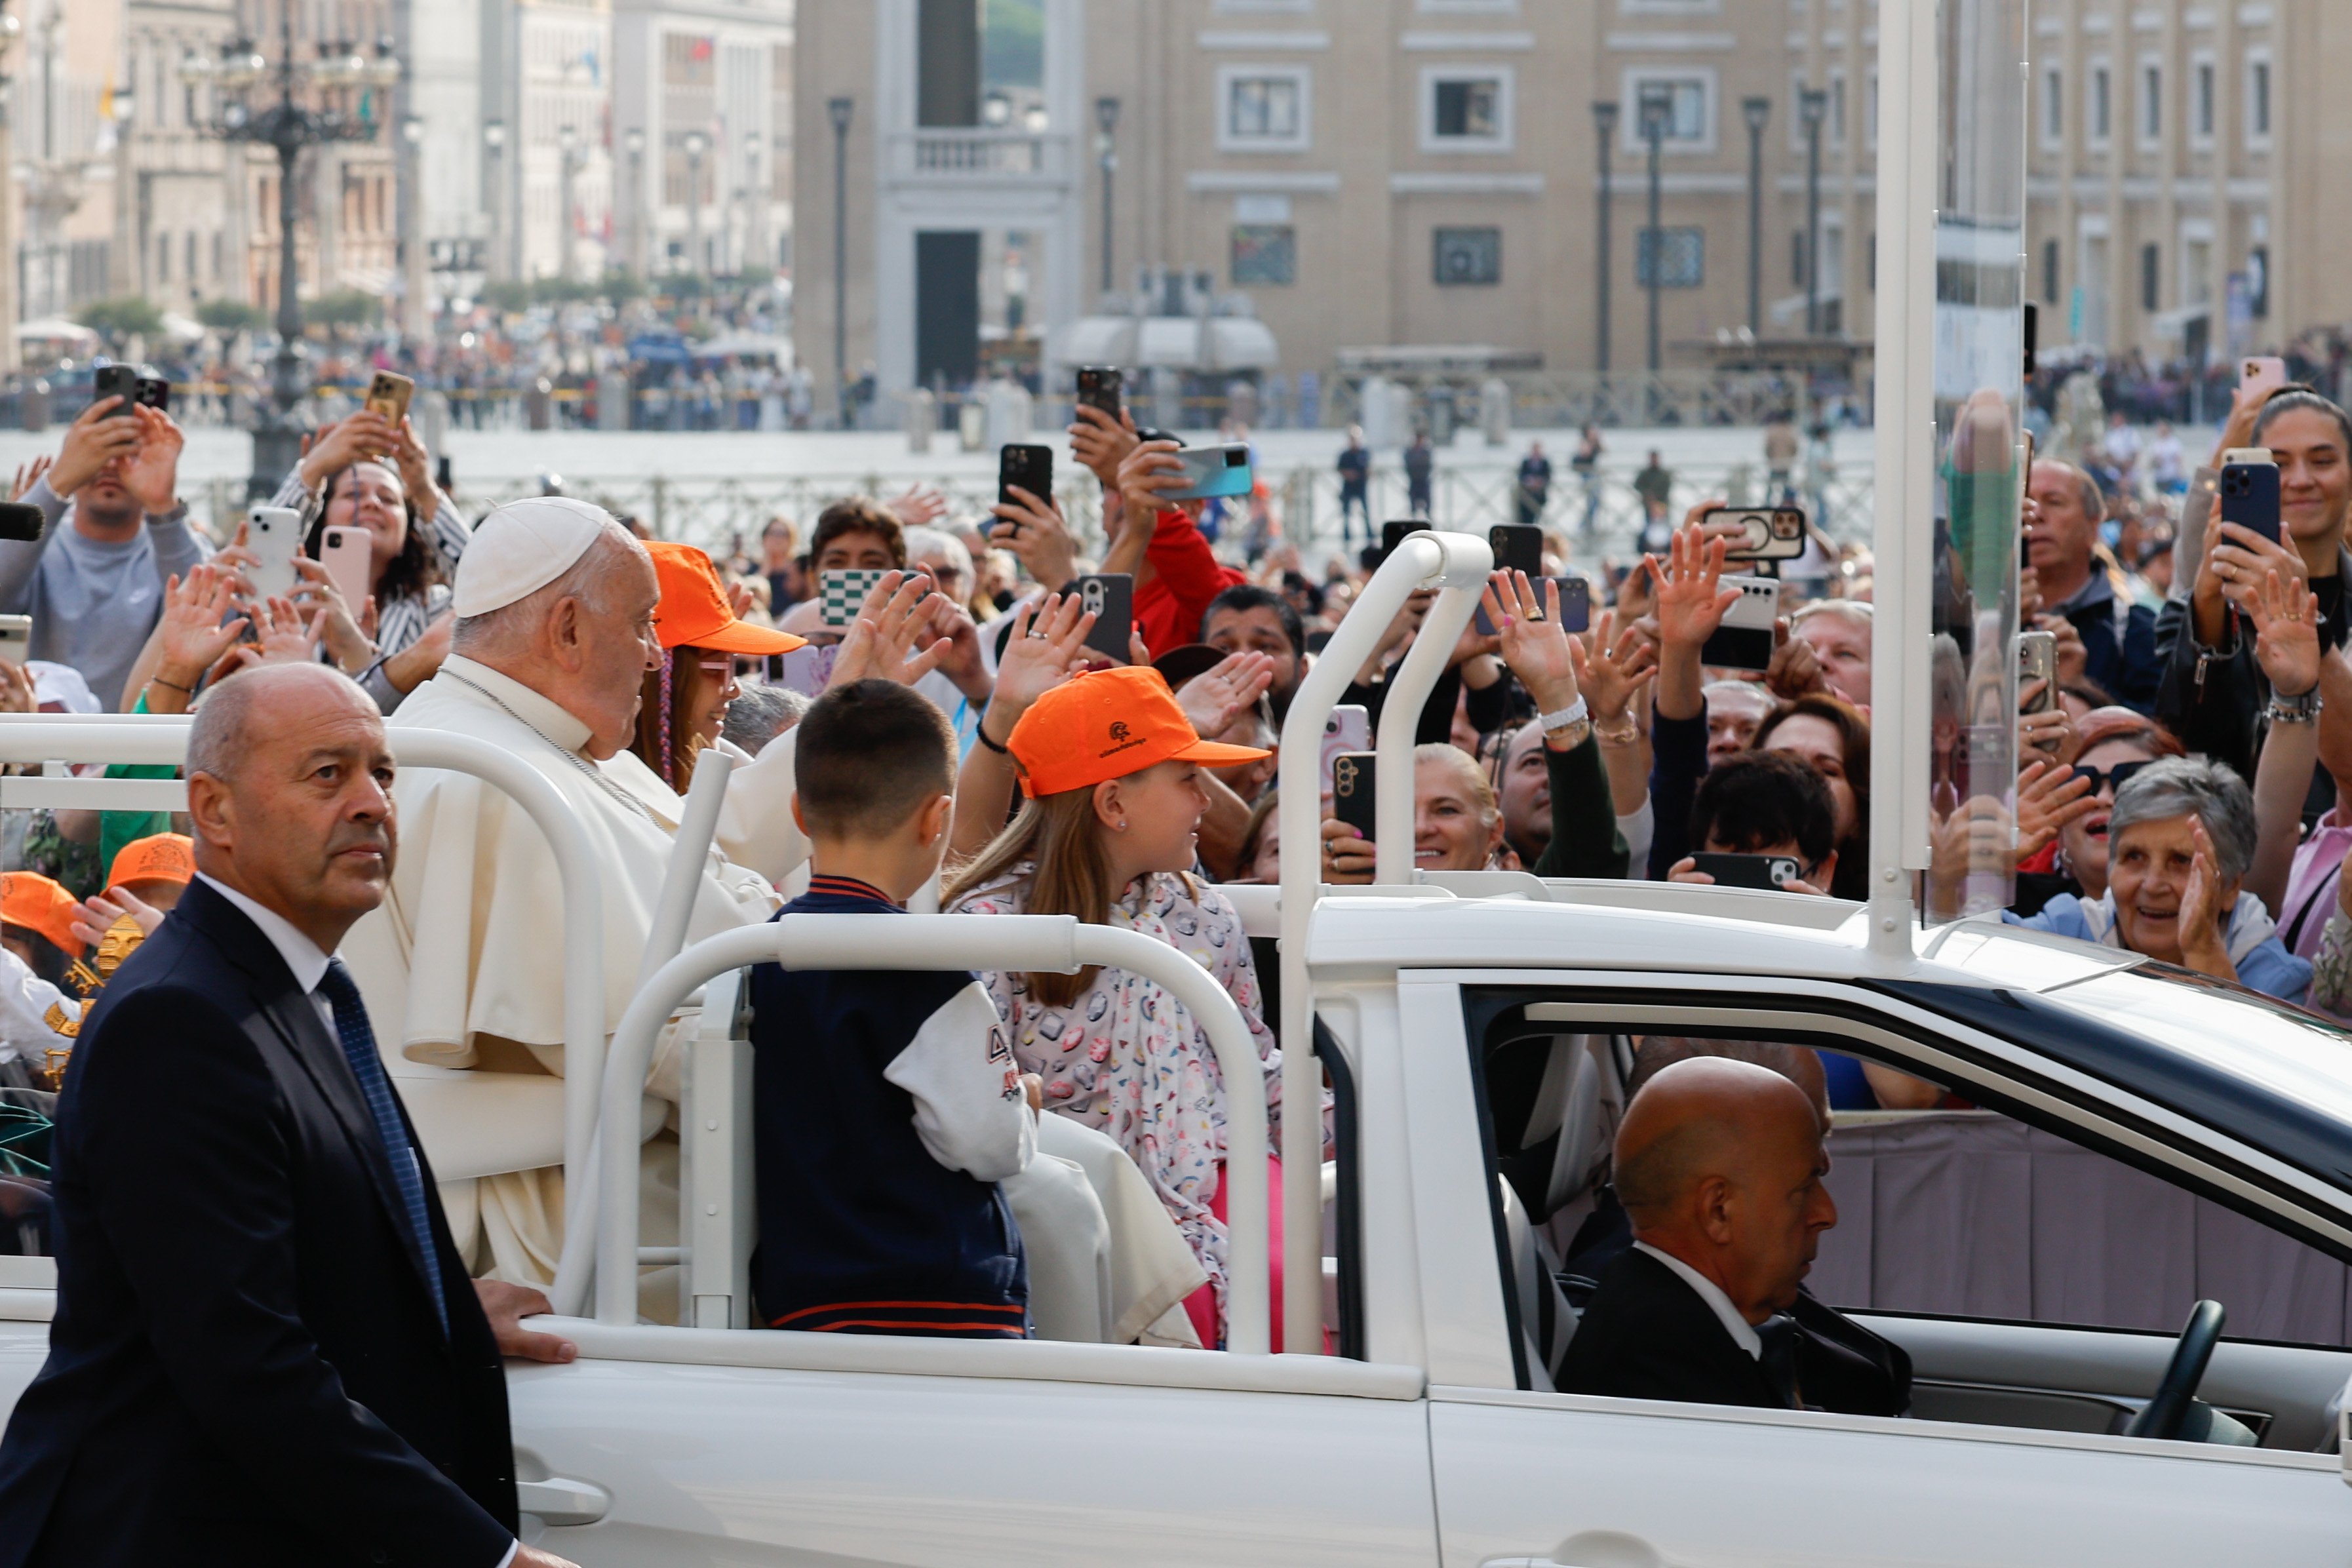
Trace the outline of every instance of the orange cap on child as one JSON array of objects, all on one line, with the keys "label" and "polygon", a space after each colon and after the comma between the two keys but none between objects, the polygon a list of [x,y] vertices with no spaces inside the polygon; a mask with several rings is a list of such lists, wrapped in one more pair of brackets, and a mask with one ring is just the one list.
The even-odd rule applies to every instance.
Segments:
[{"label": "orange cap on child", "polygon": [[84,945],[72,935],[71,921],[78,906],[71,894],[51,878],[27,871],[0,873],[0,922],[23,927],[46,937],[69,957],[80,957]]},{"label": "orange cap on child", "polygon": [[1056,795],[1131,774],[1166,761],[1183,760],[1211,766],[1232,766],[1270,755],[1267,750],[1202,741],[1160,672],[1145,665],[1098,670],[1080,675],[1044,694],[1015,724],[1008,746],[1023,770],[1022,787],[1028,796]]},{"label": "orange cap on child", "polygon": [[143,837],[126,844],[117,853],[109,872],[108,888],[116,888],[141,881],[162,881],[185,885],[191,882],[195,871],[193,855],[193,838],[184,835],[166,833]]}]

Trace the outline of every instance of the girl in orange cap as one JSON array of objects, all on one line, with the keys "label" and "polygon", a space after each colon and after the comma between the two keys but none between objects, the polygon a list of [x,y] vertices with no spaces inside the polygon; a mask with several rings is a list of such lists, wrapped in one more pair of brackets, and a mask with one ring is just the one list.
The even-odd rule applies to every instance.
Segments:
[{"label": "girl in orange cap", "polygon": [[[1206,804],[1199,770],[1257,761],[1264,750],[1202,742],[1157,670],[1144,665],[1085,673],[1044,693],[1022,716],[1008,738],[1026,800],[1018,816],[946,888],[942,904],[961,912],[1062,914],[1146,932],[1195,959],[1233,994],[1258,1043],[1265,1079],[1239,1091],[1265,1094],[1278,1117],[1278,1052],[1261,1016],[1261,996],[1247,942],[1233,906],[1218,889],[1194,878],[1197,828]],[[1159,984],[1120,969],[1095,969],[1076,974],[995,973],[981,976],[1009,1026],[1021,1070],[1043,1076],[1046,1108],[1107,1133],[1134,1158],[1193,1248],[1212,1283],[1185,1304],[1205,1345],[1219,1343],[1226,1279],[1223,1184],[1226,1087],[1203,1032]]]},{"label": "girl in orange cap", "polygon": [[709,555],[698,548],[665,541],[647,542],[661,590],[656,611],[657,634],[667,655],[660,668],[646,673],[632,751],[680,795],[690,785],[697,754],[718,742],[730,704],[740,692],[734,674],[734,658],[784,653],[805,645],[805,639],[738,619]]}]

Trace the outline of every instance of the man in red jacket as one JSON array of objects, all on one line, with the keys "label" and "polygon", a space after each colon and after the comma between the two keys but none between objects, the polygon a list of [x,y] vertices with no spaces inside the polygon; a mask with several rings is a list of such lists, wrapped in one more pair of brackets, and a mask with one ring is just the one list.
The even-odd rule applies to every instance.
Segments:
[{"label": "man in red jacket", "polygon": [[[1150,659],[1196,641],[1202,615],[1219,593],[1248,580],[1245,574],[1220,563],[1198,526],[1202,501],[1162,502],[1160,493],[1182,486],[1178,441],[1153,431],[1146,440],[1126,413],[1116,422],[1097,408],[1081,405],[1070,432],[1075,455],[1105,483],[1104,517],[1108,542],[1101,571],[1132,574],[1134,620]],[[1130,527],[1130,520],[1151,519],[1150,531]]]}]

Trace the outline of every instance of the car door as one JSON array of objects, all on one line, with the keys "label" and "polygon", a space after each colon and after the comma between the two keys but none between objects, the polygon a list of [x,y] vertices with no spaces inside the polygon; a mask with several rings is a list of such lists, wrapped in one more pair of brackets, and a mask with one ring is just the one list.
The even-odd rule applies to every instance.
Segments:
[{"label": "car door", "polygon": [[[2086,1563],[2340,1564],[2352,1532],[2352,1500],[2335,1454],[2227,1447],[2071,1431],[1665,1404],[1555,1394],[1522,1352],[1515,1388],[1497,1378],[1452,1379],[1434,1367],[1430,1423],[1443,1563],[1456,1568],[1498,1563],[1560,1565],[1906,1563],[1967,1568],[2057,1568]],[[1547,1016],[1563,1026],[1696,1033],[1709,1007],[1741,1028],[1855,1029],[1867,993],[1747,976],[1711,999],[1703,978],[1581,975],[1552,991]],[[1509,986],[1523,999],[1538,994],[1523,972],[1416,976],[1412,1037],[1475,1062],[1481,986]],[[1458,1226],[1500,1232],[1489,1168],[1439,1170],[1420,1152],[1460,1144],[1438,1129],[1413,1128],[1420,1182],[1448,1181],[1466,1195]],[[1521,1330],[1507,1307],[1487,1327],[1505,1363]],[[1412,1103],[1416,1117],[1460,1112],[1433,1095]],[[1489,1270],[1508,1269],[1512,1253],[1499,1242],[1486,1250]],[[1892,1004],[1886,1024],[1916,1029],[1920,1018]],[[1506,1304],[1517,1297],[1508,1278],[1491,1298]],[[1448,1300],[1465,1299],[1459,1279],[1444,1282]]]},{"label": "car door", "polygon": [[[583,1496],[595,1522],[527,1529],[525,1536],[590,1568],[879,1564],[1038,1568],[1104,1563],[1426,1568],[1436,1553],[1426,1421],[1417,1372],[1320,1360],[1303,1366],[1210,1352],[1097,1346],[897,1341],[735,1331],[582,1329],[583,1358],[566,1366],[517,1366],[509,1376],[515,1435],[527,1498]],[[804,1361],[804,1366],[727,1364],[740,1360]],[[1024,1363],[1052,1375],[1007,1376]]]}]

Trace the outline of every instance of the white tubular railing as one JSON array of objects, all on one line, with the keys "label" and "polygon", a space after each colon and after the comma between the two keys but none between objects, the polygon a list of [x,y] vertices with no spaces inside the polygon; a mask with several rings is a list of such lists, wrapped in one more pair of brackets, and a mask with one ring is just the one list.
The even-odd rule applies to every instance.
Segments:
[{"label": "white tubular railing", "polygon": [[1492,563],[1492,550],[1486,540],[1466,534],[1431,531],[1407,536],[1406,544],[1421,542],[1417,555],[1426,558],[1435,547],[1438,563],[1423,571],[1421,583],[1441,588],[1384,698],[1376,742],[1375,883],[1404,886],[1414,881],[1415,765],[1413,756],[1418,724],[1429,694],[1444,672],[1463,631],[1475,614]]},{"label": "white tubular railing", "polygon": [[[1190,1011],[1208,1036],[1225,1087],[1228,1202],[1228,1348],[1237,1353],[1264,1354],[1270,1345],[1266,1120],[1263,1067],[1246,1024],[1230,996],[1207,972],[1174,948],[1127,929],[1081,923],[1068,916],[908,915],[891,918],[889,943],[877,943],[876,916],[794,915],[706,938],[667,963],[634,998],[615,1034],[605,1091],[608,1125],[630,1126],[658,1031],[683,998],[725,971],[772,961],[790,969],[971,970],[1073,973],[1090,964],[1123,968],[1161,984]],[[637,1321],[639,1152],[623,1140],[612,1140],[603,1151],[595,1294],[598,1321],[624,1325]]]},{"label": "white tubular railing", "polygon": [[[1447,616],[1454,629],[1441,640],[1433,630],[1416,643],[1384,700],[1375,775],[1380,835],[1375,855],[1381,881],[1411,881],[1412,800],[1411,740],[1421,710],[1475,602],[1493,556],[1486,540],[1423,531],[1404,537],[1366,585],[1296,692],[1284,724],[1278,765],[1280,863],[1279,938],[1284,1103],[1297,1109],[1319,1105],[1321,1084],[1313,1047],[1313,1003],[1307,966],[1307,938],[1321,885],[1320,752],[1325,725],[1351,680],[1413,593],[1433,584],[1448,590],[1430,610],[1430,624]],[[1320,1353],[1322,1206],[1319,1182],[1286,1180],[1284,1317],[1286,1352]],[[1281,1152],[1286,1173],[1319,1170],[1321,1157],[1320,1116],[1296,1112],[1285,1118]],[[1391,841],[1404,858],[1402,876],[1388,875]],[[1388,782],[1391,755],[1402,758],[1402,786]],[[1402,827],[1391,826],[1390,802],[1401,802]]]},{"label": "white tubular railing", "polygon": [[[486,742],[444,731],[389,727],[388,736],[400,766],[441,769],[474,775],[505,792],[541,829],[557,863],[564,901],[565,1158],[570,1207],[589,1188],[590,1154],[604,1060],[602,890],[596,861],[584,830],[555,786],[528,763]],[[182,766],[191,720],[168,716],[55,716],[0,714],[0,763],[68,762]],[[92,791],[107,781],[73,781]],[[625,1126],[636,1125],[635,1101]]]}]

